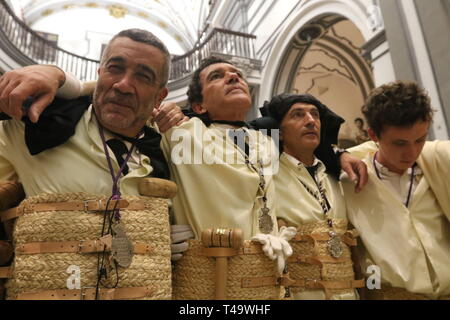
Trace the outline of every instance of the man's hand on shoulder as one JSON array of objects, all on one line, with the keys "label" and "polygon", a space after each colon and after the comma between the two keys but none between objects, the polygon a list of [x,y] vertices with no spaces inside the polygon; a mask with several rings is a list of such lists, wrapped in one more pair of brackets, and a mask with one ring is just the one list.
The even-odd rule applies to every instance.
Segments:
[{"label": "man's hand on shoulder", "polygon": [[[65,74],[62,70],[55,66],[45,65],[32,65],[5,73],[0,79],[0,111],[5,113],[15,119],[20,120],[26,113],[32,122],[37,122],[40,115],[44,110],[53,100],[59,87],[63,85],[65,81]],[[33,97],[33,102],[28,110],[23,110],[23,102],[30,97]]]},{"label": "man's hand on shoulder", "polygon": [[180,107],[176,103],[172,102],[162,103],[159,107],[154,109],[152,113],[153,120],[158,126],[160,132],[164,133],[173,127],[178,126],[185,122],[189,120],[189,118],[183,114]]},{"label": "man's hand on shoulder", "polygon": [[355,185],[355,193],[359,193],[368,182],[368,175],[367,168],[366,164],[362,161],[353,156],[347,152],[343,152],[340,156],[340,162],[342,170],[346,172],[349,178]]}]

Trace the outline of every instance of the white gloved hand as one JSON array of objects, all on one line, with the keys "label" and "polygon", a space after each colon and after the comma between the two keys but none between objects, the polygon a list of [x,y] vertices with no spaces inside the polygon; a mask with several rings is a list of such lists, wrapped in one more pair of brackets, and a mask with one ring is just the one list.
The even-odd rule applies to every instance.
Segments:
[{"label": "white gloved hand", "polygon": [[192,229],[187,225],[171,225],[171,261],[179,261],[182,257],[183,252],[187,250],[189,246],[187,240],[189,239],[193,239],[194,235]]},{"label": "white gloved hand", "polygon": [[285,268],[286,259],[292,255],[293,251],[288,241],[292,239],[297,233],[297,229],[293,227],[288,228],[283,226],[279,229],[278,235],[264,234],[258,234],[254,236],[251,240],[261,243],[263,246],[262,248],[267,257],[273,260],[277,259],[277,268],[280,276]]}]

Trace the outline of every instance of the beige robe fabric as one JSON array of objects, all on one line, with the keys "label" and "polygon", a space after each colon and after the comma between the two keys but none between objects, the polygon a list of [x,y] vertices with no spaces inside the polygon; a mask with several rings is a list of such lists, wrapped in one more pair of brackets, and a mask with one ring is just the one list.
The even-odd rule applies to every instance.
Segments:
[{"label": "beige robe fabric", "polygon": [[375,144],[370,142],[349,150],[355,155],[364,159],[368,167],[369,175],[369,183],[359,195],[354,193],[352,183],[344,179],[343,186],[348,209],[349,220],[361,234],[363,254],[362,262],[363,272],[371,265],[379,266],[381,273],[381,285],[386,284],[394,287],[403,288],[413,293],[423,294],[431,298],[438,298],[450,294],[450,225],[449,221],[450,181],[448,174],[450,165],[450,141],[437,141],[426,143],[422,153],[416,162],[424,173],[415,191],[409,209],[404,205],[377,176],[373,167],[373,158],[377,148]]},{"label": "beige robe fabric", "polygon": [[[246,240],[261,232],[258,227],[258,223],[261,212],[263,192],[259,188],[260,177],[255,169],[245,163],[244,153],[233,142],[227,131],[234,128],[228,125],[214,124],[207,128],[199,118],[193,118],[179,126],[173,128],[164,134],[161,145],[171,169],[171,174],[178,186],[178,194],[173,200],[173,210],[176,224],[188,224],[193,228],[196,238],[200,239],[202,230],[210,228],[242,228]],[[252,138],[251,150],[259,150],[267,162],[271,159],[277,159],[278,151],[271,139],[254,130],[247,130]],[[274,226],[274,232],[277,231],[275,212],[274,184],[271,166],[264,166],[268,205]],[[227,161],[226,155],[235,161]],[[260,167],[256,164],[256,170]]]},{"label": "beige robe fabric", "polygon": [[[300,163],[296,166],[285,152],[280,156],[280,168],[279,172],[275,177],[275,183],[277,199],[277,216],[289,223],[297,226],[307,224],[323,221],[327,219],[319,203],[305,188],[299,180],[303,181],[312,191],[318,190],[318,187],[304,165]],[[332,219],[347,219],[345,202],[342,195],[339,183],[331,177],[325,172],[325,167],[321,161],[319,167],[317,174],[318,180],[322,181],[331,209],[327,216]],[[323,290],[310,290],[293,294],[294,299],[305,300],[323,300],[326,298]],[[334,295],[332,299],[357,299],[357,292],[353,294],[348,294]]]},{"label": "beige robe fabric", "polygon": [[[173,200],[173,223],[190,225],[199,240],[203,229],[212,228],[242,228],[246,240],[259,233],[258,220],[260,214],[262,193],[258,186],[260,178],[257,172],[246,164],[242,154],[228,137],[224,139],[227,129],[232,129],[229,125],[213,124],[208,128],[198,118],[193,118],[179,126],[171,129],[164,134],[161,145],[170,167],[172,180],[176,181],[178,188],[178,194]],[[66,73],[66,82],[63,89],[58,90],[58,96],[66,98],[73,98],[92,89],[92,84],[83,84],[70,74]],[[255,148],[265,153],[270,153],[270,157],[278,159],[278,150],[270,139],[255,130],[249,130],[250,134],[257,140]],[[274,226],[274,234],[277,229],[274,204],[274,189],[272,175],[266,175],[266,190],[268,197],[268,205]],[[223,154],[237,158],[239,163],[227,164],[223,161],[219,163],[212,163],[216,160],[224,160]],[[183,153],[183,140],[190,146],[183,155],[185,160],[175,161],[173,155],[179,160],[178,154]],[[207,155],[208,164],[203,161],[203,154]],[[278,161],[274,166],[273,170],[277,170]],[[218,150],[218,154],[213,153]]]},{"label": "beige robe fabric", "polygon": [[[208,128],[196,117],[178,127],[174,127],[163,135],[161,145],[170,166],[172,179],[178,184],[178,194],[173,201],[174,223],[191,225],[198,240],[202,231],[207,228],[215,228],[219,227],[243,229],[246,241],[259,232],[258,221],[260,214],[262,193],[258,187],[260,179],[256,171],[247,165],[242,154],[229,138],[223,139],[229,126],[217,124],[213,124]],[[254,130],[248,130],[256,142],[254,148],[273,160],[272,168],[268,170],[266,177],[266,189],[268,200],[267,206],[271,209],[270,214],[274,223],[274,233],[277,229],[275,214],[273,177],[270,173],[277,170],[279,153],[271,139]],[[65,98],[74,98],[90,92],[93,87],[93,83],[82,83],[70,73],[66,73],[66,83],[58,92],[58,96]],[[172,154],[181,152],[182,147],[179,141],[183,140],[181,136],[185,136],[191,145],[191,149],[184,153],[186,161],[194,164],[173,162]],[[223,159],[222,152],[238,159],[234,164],[217,163],[207,164],[202,159],[202,154],[211,155],[211,150],[218,150],[218,154],[206,158],[211,162],[215,159]]]},{"label": "beige robe fabric", "polygon": [[[35,156],[31,156],[24,142],[24,123],[13,120],[0,122],[0,181],[17,179],[16,173],[20,178],[27,196],[34,196],[43,193],[59,193],[82,192],[94,194],[112,194],[112,178],[110,174],[98,128],[92,116],[92,106],[77,124],[75,135],[62,145],[45,151]],[[121,192],[125,195],[139,195],[137,186],[140,179],[149,175],[153,170],[148,157],[141,155],[141,167],[130,166],[130,171],[128,175],[121,178],[120,183]],[[110,152],[113,167],[116,172],[120,169],[113,153]]]}]

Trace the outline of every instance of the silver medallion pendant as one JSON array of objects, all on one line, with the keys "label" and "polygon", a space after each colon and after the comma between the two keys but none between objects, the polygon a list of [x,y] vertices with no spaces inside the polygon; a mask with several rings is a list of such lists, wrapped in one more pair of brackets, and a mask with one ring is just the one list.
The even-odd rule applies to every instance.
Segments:
[{"label": "silver medallion pendant", "polygon": [[331,239],[327,241],[328,246],[328,250],[330,254],[332,257],[337,259],[341,257],[343,253],[343,248],[341,238],[336,232],[332,231],[329,234]]},{"label": "silver medallion pendant", "polygon": [[262,214],[261,215],[259,218],[259,227],[260,231],[264,234],[270,234],[273,230],[274,224],[271,216],[269,215],[270,209],[266,207],[265,207],[261,209]]},{"label": "silver medallion pendant", "polygon": [[114,260],[120,267],[127,268],[131,265],[133,256],[134,249],[132,243],[127,236],[124,229],[123,225],[119,223],[112,225],[113,235],[111,253]]}]

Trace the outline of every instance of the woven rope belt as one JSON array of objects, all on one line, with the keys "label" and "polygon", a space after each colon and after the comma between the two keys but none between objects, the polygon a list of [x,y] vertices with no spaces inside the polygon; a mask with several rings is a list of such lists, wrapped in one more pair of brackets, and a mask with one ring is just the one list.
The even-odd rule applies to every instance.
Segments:
[{"label": "woven rope belt", "polygon": [[248,288],[255,288],[263,286],[271,286],[280,285],[286,287],[296,287],[308,289],[344,289],[359,288],[364,287],[366,281],[362,280],[342,281],[333,281],[311,280],[293,280],[286,276],[281,277],[272,277],[250,278],[243,279],[242,286]]},{"label": "woven rope belt", "polygon": [[[365,280],[337,281],[307,280],[291,280],[288,276],[280,277],[253,277],[249,278],[245,277],[242,278],[242,288],[255,288],[272,286],[299,287],[309,289],[347,289],[360,288],[365,286]],[[239,250],[227,248],[202,248],[202,254],[211,257],[230,257],[247,254],[259,254],[263,253],[261,246],[256,244],[251,243]],[[316,257],[297,256],[297,262],[302,263],[309,263],[322,266],[322,263],[341,263],[346,261],[346,259],[336,259],[328,256]]]},{"label": "woven rope belt", "polygon": [[248,243],[244,246],[239,249],[225,248],[201,248],[201,255],[208,257],[231,257],[239,255],[243,255],[262,254],[263,252],[261,245],[254,243]]},{"label": "woven rope belt", "polygon": [[[97,253],[105,251],[109,252],[111,250],[112,242],[112,236],[109,235],[97,240],[77,241],[55,242],[39,242],[23,244],[16,247],[16,254],[30,254],[53,253],[78,253],[82,254],[93,253]],[[135,254],[149,254],[153,251],[151,245],[140,243],[136,243],[133,250]]]},{"label": "woven rope belt", "polygon": [[[205,248],[199,240],[189,240],[189,250],[184,254],[183,258],[174,265],[173,276],[173,293],[174,299],[210,300],[215,298],[215,290],[217,273],[215,257],[224,257],[228,258],[228,268],[226,286],[226,293],[227,299],[234,300],[264,300],[279,299],[280,295],[280,287],[277,281],[275,262],[266,257],[260,244],[249,241],[245,241],[243,246],[239,249],[227,248]],[[256,285],[248,286],[245,284],[253,281],[251,280],[266,277],[274,280],[268,283],[255,281]]]},{"label": "woven rope belt", "polygon": [[[365,286],[365,280],[355,280],[350,247],[356,246],[357,242],[356,238],[358,234],[355,230],[349,231],[346,230],[347,221],[336,219],[333,221],[334,229],[330,229],[326,221],[302,225],[298,229],[298,233],[291,242],[294,253],[287,261],[289,273],[285,274],[280,280],[280,284],[287,288],[287,292],[292,292],[295,297],[303,291],[323,289],[327,300],[336,294],[352,294],[353,290],[357,288],[361,288]],[[275,280],[261,279],[261,281],[271,282]],[[256,285],[252,282],[247,285]]]},{"label": "woven rope belt", "polygon": [[[225,248],[202,248],[201,254],[207,257],[215,257],[213,258],[221,257],[225,257],[229,258],[240,255],[246,255],[263,254],[263,251],[260,245],[258,245],[255,243],[249,243],[243,247],[239,249]],[[242,288],[254,288],[272,286],[278,286],[279,284],[277,278],[274,278],[275,281],[269,283],[253,281],[260,278],[242,278]],[[253,282],[257,285],[249,286],[245,285],[250,282]]]},{"label": "woven rope belt", "polygon": [[[134,254],[129,268],[107,269],[108,277],[101,281],[99,299],[171,299],[170,230],[167,199],[154,197],[124,196],[119,201],[115,200],[107,201],[107,196],[82,193],[70,193],[66,194],[44,194],[25,199],[20,205],[1,214],[2,220],[16,219],[14,230],[15,252],[14,267],[6,284],[7,299],[95,299],[95,291],[89,288],[96,287],[98,276],[98,253],[115,251],[111,247],[113,240],[111,235],[98,238],[102,231],[105,216],[104,212],[121,208],[121,224]],[[69,278],[74,279],[76,273],[81,286],[85,290],[66,290]],[[113,288],[117,284],[115,289],[101,289],[105,287]],[[171,187],[167,181],[166,186]]]},{"label": "woven rope belt", "polygon": [[[299,241],[297,242],[306,241],[328,241],[332,239],[329,232],[321,232],[323,233],[303,234],[298,234],[294,237],[293,241]],[[349,246],[356,246],[357,242],[356,238],[358,234],[356,230],[346,231],[345,233],[340,235],[342,242],[348,245]]]},{"label": "woven rope belt", "polygon": [[[94,300],[96,295],[96,288],[85,288],[87,289],[71,290],[51,290],[41,291],[37,293],[26,293],[20,294],[17,298],[17,300]],[[146,297],[151,295],[154,290],[149,287],[131,287],[129,288],[103,289],[99,289],[99,300],[109,300],[132,299],[137,299]]]},{"label": "woven rope belt", "polygon": [[0,218],[2,222],[17,218],[27,213],[37,212],[60,211],[83,211],[87,212],[92,211],[96,212],[101,211],[110,211],[115,209],[132,210],[143,210],[146,205],[142,202],[137,201],[130,203],[125,200],[111,200],[109,203],[104,200],[89,200],[85,201],[73,201],[49,203],[39,203],[27,205],[23,205],[0,212]]}]

